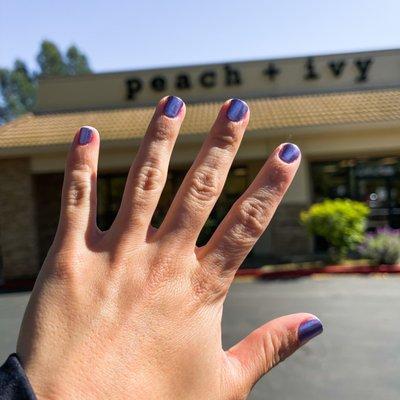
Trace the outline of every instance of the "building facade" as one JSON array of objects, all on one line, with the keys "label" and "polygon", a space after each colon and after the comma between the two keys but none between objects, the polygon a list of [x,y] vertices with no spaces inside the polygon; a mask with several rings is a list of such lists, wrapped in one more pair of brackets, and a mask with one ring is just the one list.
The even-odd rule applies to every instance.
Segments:
[{"label": "building facade", "polygon": [[251,122],[233,166],[223,193],[202,233],[200,243],[205,241],[237,197],[253,179],[270,152],[281,142],[293,141],[302,149],[303,159],[297,175],[268,229],[254,248],[252,255],[269,261],[283,261],[301,258],[315,251],[315,245],[299,222],[299,212],[313,202],[328,197],[348,197],[366,202],[371,208],[370,228],[387,225],[400,228],[400,50],[382,51],[257,61],[75,76],[40,80],[37,110],[0,127],[0,227],[1,277],[6,280],[35,277],[50,245],[57,225],[64,164],[67,150],[74,134],[81,125],[92,125],[99,130],[102,140],[99,168],[99,191],[98,224],[104,230],[110,225],[118,209],[127,172],[152,114],[154,106],[162,96],[173,94],[183,98],[187,105],[187,113],[172,159],[167,183],[158,209],[154,217],[154,225],[159,224],[185,172],[193,160],[219,109],[221,102],[233,96],[247,100],[251,110]]}]

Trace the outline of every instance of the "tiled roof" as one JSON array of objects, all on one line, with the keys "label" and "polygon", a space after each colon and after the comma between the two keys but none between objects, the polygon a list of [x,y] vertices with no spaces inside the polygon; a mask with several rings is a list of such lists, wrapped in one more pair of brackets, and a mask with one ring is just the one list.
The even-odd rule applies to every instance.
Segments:
[{"label": "tiled roof", "polygon": [[[400,120],[400,89],[383,89],[377,90],[283,97],[254,99],[247,99],[251,112],[251,120],[248,130],[270,130],[274,129],[358,123],[368,123],[386,121]],[[25,147],[69,143],[76,130],[83,125],[91,125],[97,128],[101,134],[103,140],[111,140],[126,139],[143,136],[153,111],[153,107],[142,107],[108,110],[44,114],[40,115],[28,114],[21,117],[12,122],[0,127],[0,148]],[[217,113],[221,103],[212,102],[188,105],[185,120],[181,130],[181,134],[200,134],[208,131]]]}]

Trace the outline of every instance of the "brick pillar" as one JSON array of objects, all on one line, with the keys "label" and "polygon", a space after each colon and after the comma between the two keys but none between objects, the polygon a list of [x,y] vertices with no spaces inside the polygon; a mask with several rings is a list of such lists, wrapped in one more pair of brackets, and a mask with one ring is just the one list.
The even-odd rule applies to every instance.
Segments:
[{"label": "brick pillar", "polygon": [[35,208],[29,159],[27,158],[5,160],[0,160],[0,242],[2,262],[2,279],[9,280],[21,278],[29,278],[35,276],[39,270],[37,244],[37,231],[34,208]]}]

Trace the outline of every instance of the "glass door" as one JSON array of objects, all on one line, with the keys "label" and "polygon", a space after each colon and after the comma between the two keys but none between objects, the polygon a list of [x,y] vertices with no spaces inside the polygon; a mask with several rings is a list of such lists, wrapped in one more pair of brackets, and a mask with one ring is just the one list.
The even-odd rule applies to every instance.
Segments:
[{"label": "glass door", "polygon": [[390,203],[390,216],[389,214],[390,222],[390,226],[395,229],[400,229],[400,178],[393,177],[390,181],[390,195],[389,199]]},{"label": "glass door", "polygon": [[371,211],[369,218],[369,229],[374,229],[386,226],[390,224],[391,208],[391,185],[390,178],[374,177],[372,178],[360,178],[357,182],[357,200],[361,201],[368,205]]}]

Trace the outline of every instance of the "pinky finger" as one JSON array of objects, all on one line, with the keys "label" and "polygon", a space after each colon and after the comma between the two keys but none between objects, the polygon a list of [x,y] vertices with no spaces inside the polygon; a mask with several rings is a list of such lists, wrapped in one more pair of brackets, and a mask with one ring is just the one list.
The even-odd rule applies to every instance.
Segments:
[{"label": "pinky finger", "polygon": [[81,239],[87,232],[93,233],[97,229],[96,226],[97,199],[96,192],[98,157],[100,140],[98,131],[94,128],[89,126],[84,126],[76,133],[68,155],[65,170],[62,194],[60,220],[56,236],[73,234],[77,238]]},{"label": "pinky finger", "polygon": [[296,145],[288,143],[280,146],[273,152],[253,182],[243,195],[235,203],[209,241],[204,247],[199,249],[198,257],[208,265],[213,265],[219,269],[222,276],[232,277],[244,259],[268,225],[276,209],[289,186],[296,172],[300,162],[300,151]]}]

